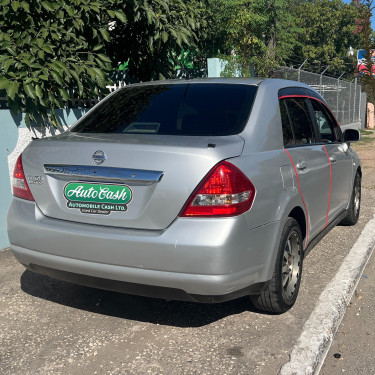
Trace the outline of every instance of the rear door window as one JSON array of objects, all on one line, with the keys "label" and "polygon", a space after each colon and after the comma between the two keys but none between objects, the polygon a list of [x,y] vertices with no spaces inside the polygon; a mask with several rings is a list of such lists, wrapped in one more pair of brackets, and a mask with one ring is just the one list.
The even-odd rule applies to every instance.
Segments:
[{"label": "rear door window", "polygon": [[294,141],[294,137],[290,121],[289,119],[287,110],[285,100],[280,100],[280,109],[282,124],[283,140],[284,146],[290,146],[295,144]]},{"label": "rear door window", "polygon": [[251,85],[202,83],[186,84],[162,84],[127,87],[117,92],[97,106],[72,129],[73,132],[86,133],[156,134],[173,135],[205,135],[214,136],[238,134],[243,131],[249,116],[258,86]]},{"label": "rear door window", "polygon": [[288,116],[294,137],[294,145],[310,144],[315,142],[315,138],[307,104],[307,98],[300,98],[290,98],[282,99],[286,106]]}]

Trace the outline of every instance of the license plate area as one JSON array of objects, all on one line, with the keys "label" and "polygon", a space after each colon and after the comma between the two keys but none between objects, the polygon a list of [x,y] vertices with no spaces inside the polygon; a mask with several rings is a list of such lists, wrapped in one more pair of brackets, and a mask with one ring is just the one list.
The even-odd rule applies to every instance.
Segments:
[{"label": "license plate area", "polygon": [[91,214],[108,215],[114,212],[126,212],[128,208],[128,204],[131,203],[133,196],[133,192],[129,186],[122,184],[97,183],[83,182],[69,182],[64,187],[63,192],[68,209],[77,210],[84,214]]}]

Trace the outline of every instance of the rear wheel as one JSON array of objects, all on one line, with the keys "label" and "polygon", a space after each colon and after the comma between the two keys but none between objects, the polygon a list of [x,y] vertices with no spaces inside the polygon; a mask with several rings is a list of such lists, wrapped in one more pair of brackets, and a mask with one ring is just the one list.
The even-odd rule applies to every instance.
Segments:
[{"label": "rear wheel", "polygon": [[354,183],[347,215],[340,223],[340,225],[349,226],[355,225],[358,221],[360,211],[361,195],[361,177],[359,173],[360,172],[357,172]]},{"label": "rear wheel", "polygon": [[301,280],[303,257],[303,240],[301,231],[299,225],[295,219],[289,218],[284,227],[282,235],[273,276],[268,285],[267,289],[258,295],[251,296],[252,303],[258,309],[264,311],[278,313],[282,313],[290,309],[295,303],[298,293]]}]

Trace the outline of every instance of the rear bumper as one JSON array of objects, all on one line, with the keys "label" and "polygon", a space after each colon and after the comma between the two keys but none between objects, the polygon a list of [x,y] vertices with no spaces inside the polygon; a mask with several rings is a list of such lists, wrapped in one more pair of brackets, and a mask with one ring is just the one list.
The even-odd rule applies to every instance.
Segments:
[{"label": "rear bumper", "polygon": [[155,297],[206,302],[218,302],[238,297],[242,295],[259,293],[267,280],[271,278],[274,265],[279,234],[280,222],[271,223],[255,229],[249,229],[244,215],[233,218],[205,219],[180,218],[164,231],[132,230],[63,221],[45,217],[34,203],[14,198],[8,213],[8,232],[13,253],[20,262],[33,271],[75,283],[107,289]]},{"label": "rear bumper", "polygon": [[205,303],[218,303],[227,301],[247,295],[259,294],[267,286],[268,282],[253,284],[245,288],[229,293],[222,295],[207,295],[189,294],[183,290],[170,287],[162,287],[108,279],[101,278],[68,272],[41,266],[33,264],[29,264],[26,268],[34,272],[52,277],[61,280],[81,285],[102,289],[148,297],[161,298],[169,300],[175,300]]}]

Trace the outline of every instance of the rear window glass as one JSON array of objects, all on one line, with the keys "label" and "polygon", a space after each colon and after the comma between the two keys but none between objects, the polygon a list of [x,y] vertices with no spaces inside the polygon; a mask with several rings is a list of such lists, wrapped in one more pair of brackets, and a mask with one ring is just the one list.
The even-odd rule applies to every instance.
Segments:
[{"label": "rear window glass", "polygon": [[130,87],[120,90],[109,98],[101,103],[70,131],[82,133],[106,133],[139,134],[188,135],[231,135],[240,133],[245,127],[255,96],[257,87],[249,85],[227,84],[197,84],[154,85]]}]

